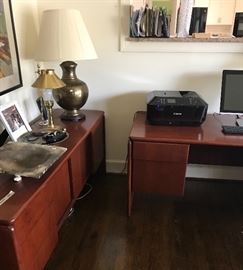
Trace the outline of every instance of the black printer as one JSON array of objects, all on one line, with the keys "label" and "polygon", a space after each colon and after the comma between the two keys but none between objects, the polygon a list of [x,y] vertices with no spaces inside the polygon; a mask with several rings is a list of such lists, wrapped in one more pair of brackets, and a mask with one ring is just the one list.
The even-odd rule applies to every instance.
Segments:
[{"label": "black printer", "polygon": [[206,118],[207,111],[208,105],[196,92],[192,91],[153,91],[148,94],[147,99],[147,123],[154,125],[171,125],[194,126],[199,126]]}]

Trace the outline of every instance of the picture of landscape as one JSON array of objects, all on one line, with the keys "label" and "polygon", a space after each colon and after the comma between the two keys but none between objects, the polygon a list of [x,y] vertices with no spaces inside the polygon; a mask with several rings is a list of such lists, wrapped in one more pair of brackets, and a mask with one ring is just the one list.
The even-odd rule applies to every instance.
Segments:
[{"label": "picture of landscape", "polygon": [[12,75],[13,73],[12,61],[11,56],[9,44],[9,42],[7,30],[5,17],[4,10],[3,0],[0,0],[0,78],[3,78]]}]

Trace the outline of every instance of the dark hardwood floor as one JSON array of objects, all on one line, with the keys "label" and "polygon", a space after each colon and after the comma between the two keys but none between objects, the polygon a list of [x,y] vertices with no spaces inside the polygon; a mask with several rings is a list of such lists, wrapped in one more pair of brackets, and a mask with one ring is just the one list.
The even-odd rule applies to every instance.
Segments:
[{"label": "dark hardwood floor", "polygon": [[136,195],[131,218],[127,217],[126,201],[127,181],[126,176],[110,174],[93,182],[93,191],[85,198],[76,202],[74,214],[64,223],[60,231],[59,242],[45,269],[46,270],[184,270],[243,270],[243,182],[229,181],[208,181],[188,180],[186,184],[185,196],[181,199],[175,198],[166,198],[155,195]]}]

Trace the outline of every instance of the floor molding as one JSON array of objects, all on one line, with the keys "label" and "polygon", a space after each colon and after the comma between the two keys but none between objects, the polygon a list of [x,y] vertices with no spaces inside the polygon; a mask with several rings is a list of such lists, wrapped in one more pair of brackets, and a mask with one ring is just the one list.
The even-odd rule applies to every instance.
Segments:
[{"label": "floor molding", "polygon": [[107,160],[106,163],[107,172],[110,173],[122,173],[124,171],[125,165],[125,161],[123,160]]},{"label": "floor molding", "polygon": [[[243,168],[241,167],[210,165],[188,164],[186,174],[187,177],[198,178],[223,179],[242,180],[243,180]],[[108,160],[106,161],[107,171],[109,173],[121,173],[125,171],[126,173],[125,161],[123,160]]]}]

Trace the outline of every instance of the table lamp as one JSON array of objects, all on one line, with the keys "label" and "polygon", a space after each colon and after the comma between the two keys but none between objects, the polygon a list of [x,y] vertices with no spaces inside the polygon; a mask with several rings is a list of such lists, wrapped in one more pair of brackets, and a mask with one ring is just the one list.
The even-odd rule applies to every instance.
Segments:
[{"label": "table lamp", "polygon": [[44,90],[43,94],[44,104],[47,109],[48,115],[48,129],[53,129],[55,128],[53,120],[52,108],[54,104],[54,102],[52,98],[52,89],[57,89],[65,86],[65,84],[62,80],[58,78],[53,69],[48,69],[44,70],[40,70],[40,72],[39,76],[36,80],[32,85],[32,87],[38,88]]},{"label": "table lamp", "polygon": [[36,52],[37,52],[35,59],[42,62],[53,61],[63,61],[60,66],[61,66],[63,72],[62,79],[67,86],[57,90],[53,89],[53,96],[59,106],[65,110],[61,117],[62,120],[66,120],[77,121],[83,119],[85,117],[79,109],[86,103],[89,92],[86,83],[78,79],[76,75],[76,68],[77,64],[72,61],[91,59],[97,58],[96,52],[83,20],[79,11],[74,9],[55,9],[51,10],[47,10],[43,12],[40,28],[39,39]]}]

